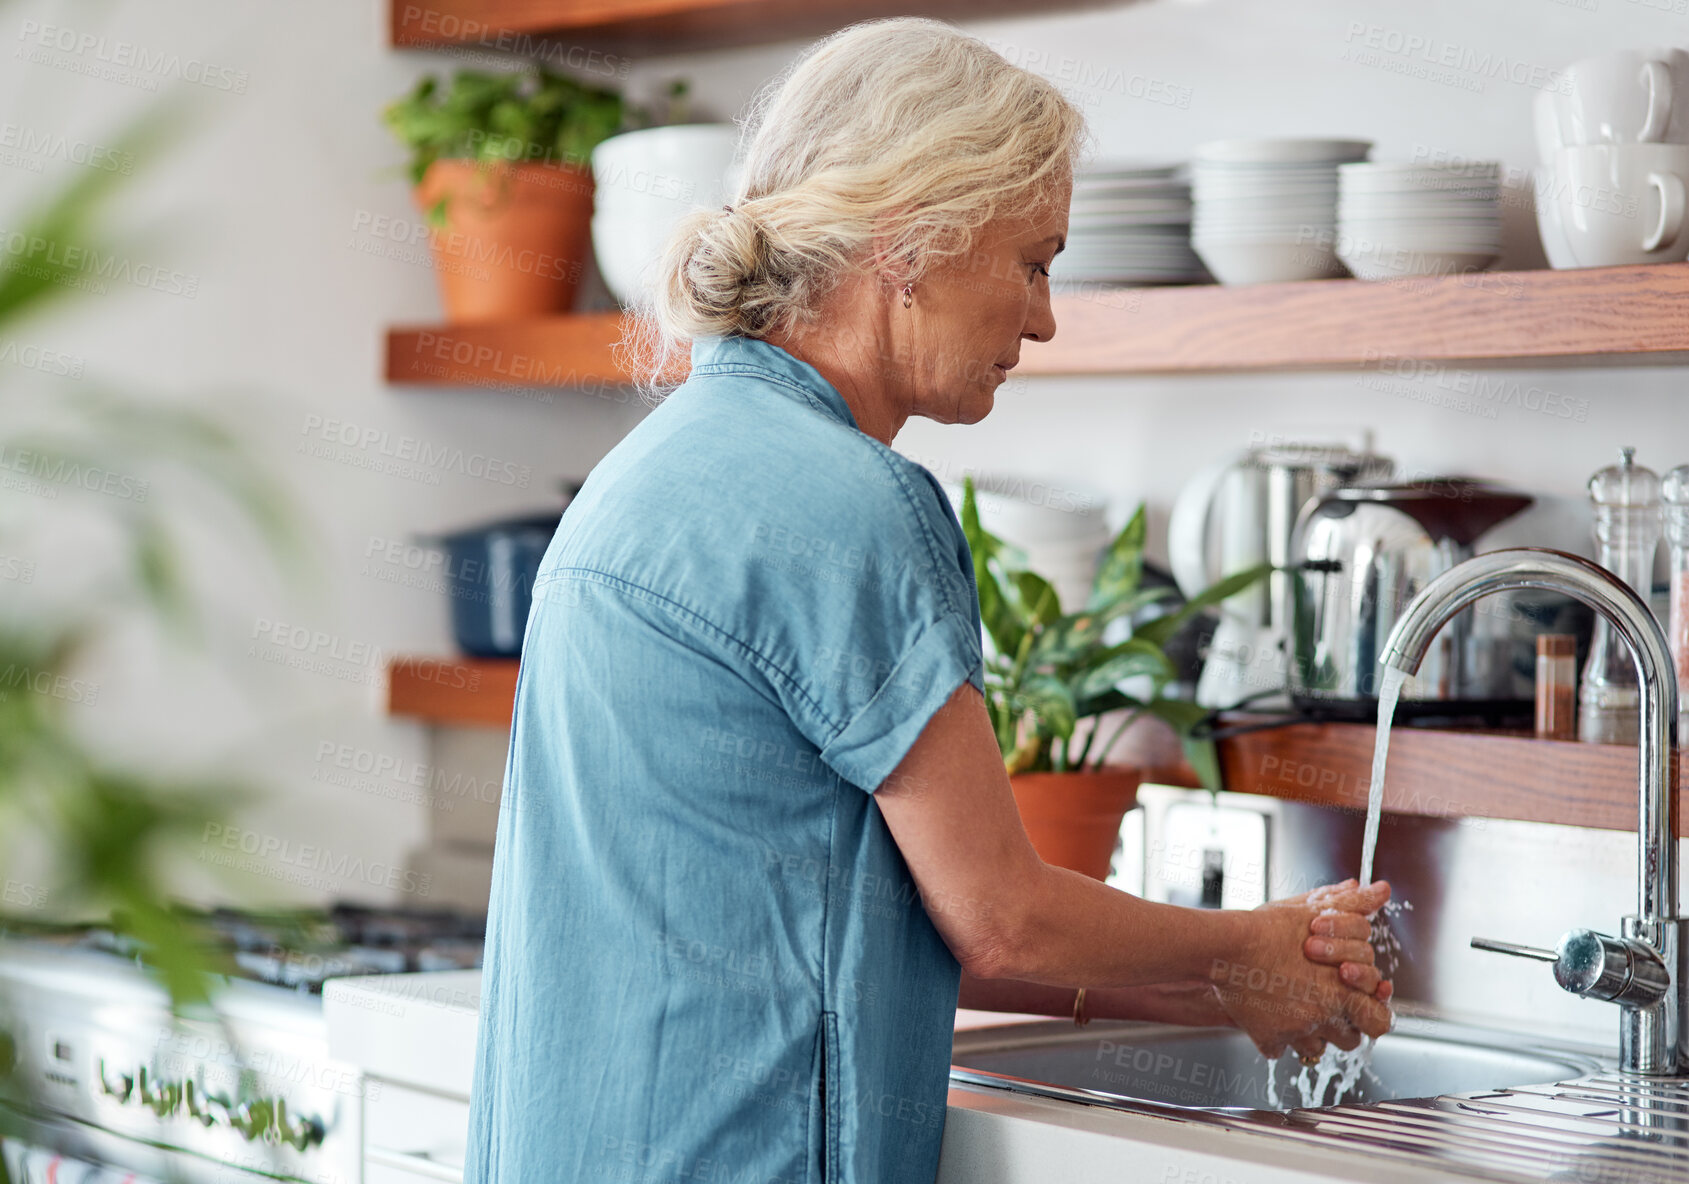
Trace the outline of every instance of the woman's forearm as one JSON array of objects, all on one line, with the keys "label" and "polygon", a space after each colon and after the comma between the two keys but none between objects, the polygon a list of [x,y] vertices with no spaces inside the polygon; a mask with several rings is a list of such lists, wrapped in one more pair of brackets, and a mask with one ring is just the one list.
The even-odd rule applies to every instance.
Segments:
[{"label": "woman's forearm", "polygon": [[[1206,982],[1184,982],[1120,988],[1087,989],[1084,1012],[1088,1018],[1135,1020],[1197,1026],[1229,1026],[1231,1022],[1211,985]],[[971,1009],[1066,1017],[1074,1014],[1076,990],[1005,979],[980,979],[963,971],[958,1007]]]},{"label": "woman's forearm", "polygon": [[988,976],[1059,987],[1120,988],[1193,981],[1209,982],[1250,943],[1252,915],[1245,912],[1193,909],[1145,901],[1082,874],[1040,863],[1015,899],[999,959]]}]

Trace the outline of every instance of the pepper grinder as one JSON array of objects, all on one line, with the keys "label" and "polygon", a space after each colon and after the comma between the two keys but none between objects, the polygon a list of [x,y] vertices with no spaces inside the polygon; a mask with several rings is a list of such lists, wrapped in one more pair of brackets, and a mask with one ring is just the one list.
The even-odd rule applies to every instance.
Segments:
[{"label": "pepper grinder", "polygon": [[1665,532],[1670,549],[1670,601],[1668,633],[1679,686],[1680,736],[1689,736],[1685,729],[1689,724],[1689,463],[1672,469],[1663,480],[1661,491]]},{"label": "pepper grinder", "polygon": [[[1622,447],[1618,464],[1601,469],[1589,480],[1588,491],[1593,506],[1599,563],[1630,586],[1646,603],[1650,594],[1655,550],[1661,534],[1660,480],[1652,470],[1634,463],[1634,447]],[[1628,647],[1615,637],[1605,617],[1597,615],[1592,642],[1579,687],[1579,739],[1583,742],[1634,745],[1638,737],[1640,697],[1636,670]]]}]

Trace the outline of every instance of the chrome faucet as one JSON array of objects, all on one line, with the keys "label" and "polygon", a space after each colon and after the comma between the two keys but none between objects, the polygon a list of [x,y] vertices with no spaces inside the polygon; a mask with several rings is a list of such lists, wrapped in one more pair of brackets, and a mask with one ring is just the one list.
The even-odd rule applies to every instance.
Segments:
[{"label": "chrome faucet", "polygon": [[1583,930],[1568,932],[1553,951],[1473,938],[1475,948],[1553,962],[1556,979],[1563,988],[1581,996],[1617,1002],[1621,1007],[1620,1060],[1624,1072],[1654,1076],[1676,1076],[1685,1058],[1684,955],[1689,946],[1678,911],[1678,867],[1671,762],[1677,739],[1677,685],[1668,641],[1649,607],[1626,583],[1595,563],[1554,550],[1521,548],[1496,551],[1469,559],[1430,581],[1409,604],[1387,640],[1380,662],[1412,676],[1417,670],[1435,634],[1459,612],[1487,594],[1524,589],[1548,590],[1575,597],[1602,615],[1628,647],[1638,669],[1640,689],[1638,867],[1637,913],[1623,918],[1621,939]]}]

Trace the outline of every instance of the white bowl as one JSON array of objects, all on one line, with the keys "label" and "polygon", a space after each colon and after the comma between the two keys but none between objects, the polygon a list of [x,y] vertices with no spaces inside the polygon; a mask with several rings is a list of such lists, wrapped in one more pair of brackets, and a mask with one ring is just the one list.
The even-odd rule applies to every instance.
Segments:
[{"label": "white bowl", "polygon": [[1500,180],[1475,179],[1448,177],[1373,177],[1345,173],[1339,171],[1339,185],[1346,192],[1411,193],[1440,194],[1491,193],[1498,192],[1502,187]]},{"label": "white bowl", "polygon": [[1458,274],[1484,270],[1500,256],[1497,251],[1464,251],[1402,247],[1393,249],[1385,248],[1366,251],[1340,251],[1338,255],[1356,277],[1367,280],[1380,280],[1411,276]]},{"label": "white bowl", "polygon": [[1332,247],[1315,242],[1233,240],[1206,238],[1193,241],[1193,247],[1211,273],[1223,284],[1236,285],[1293,281],[1341,276],[1345,269]]},{"label": "white bowl", "polygon": [[1498,178],[1501,174],[1501,161],[1470,161],[1457,164],[1423,164],[1407,162],[1385,162],[1361,161],[1337,165],[1338,171],[1345,177],[1371,177],[1386,178],[1431,177],[1486,179]]},{"label": "white bowl", "polygon": [[730,199],[727,195],[739,130],[731,122],[664,126],[625,133],[603,141],[591,152],[597,211],[630,213],[675,206],[686,208],[719,206]]},{"label": "white bowl", "polygon": [[1200,163],[1253,164],[1301,164],[1346,162],[1363,160],[1373,147],[1371,141],[1298,138],[1265,138],[1212,141],[1198,146],[1193,153],[1193,160]]},{"label": "white bowl", "polygon": [[1477,212],[1499,214],[1499,195],[1477,196],[1433,196],[1425,194],[1378,194],[1343,192],[1339,198],[1340,204],[1356,208],[1398,209],[1461,212]]},{"label": "white bowl", "polygon": [[[983,528],[1027,550],[1035,549],[1065,558],[1078,551],[1105,546],[1112,536],[1106,519],[1107,497],[1099,489],[1061,478],[1044,478],[1020,474],[975,472],[976,499]],[[959,513],[962,499],[961,482],[945,482],[947,492]]]},{"label": "white bowl", "polygon": [[624,306],[633,304],[643,285],[651,280],[650,271],[666,246],[669,236],[685,210],[679,210],[669,219],[645,219],[604,215],[595,216],[592,221],[592,239],[595,258],[607,288]]}]

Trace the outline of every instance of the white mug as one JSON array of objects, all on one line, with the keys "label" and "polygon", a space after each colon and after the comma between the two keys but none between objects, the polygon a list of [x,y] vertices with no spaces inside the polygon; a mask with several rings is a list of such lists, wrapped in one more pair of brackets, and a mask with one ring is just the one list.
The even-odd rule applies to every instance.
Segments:
[{"label": "white mug", "polygon": [[1689,143],[1689,52],[1671,46],[1642,50],[1622,50],[1575,62],[1563,70],[1559,87],[1542,92],[1537,101],[1538,143],[1548,163],[1548,148],[1604,144]]},{"label": "white mug", "polygon": [[1689,176],[1689,145],[1661,144],[1625,144],[1562,148],[1556,155],[1555,174],[1550,183],[1559,213],[1559,222],[1571,254],[1582,267],[1681,261],[1689,257],[1689,228],[1685,227],[1686,180]]}]

